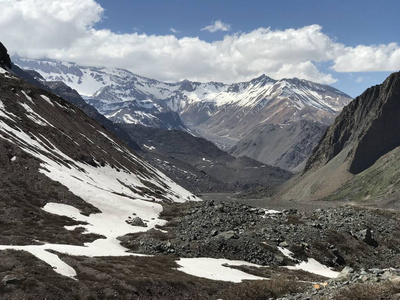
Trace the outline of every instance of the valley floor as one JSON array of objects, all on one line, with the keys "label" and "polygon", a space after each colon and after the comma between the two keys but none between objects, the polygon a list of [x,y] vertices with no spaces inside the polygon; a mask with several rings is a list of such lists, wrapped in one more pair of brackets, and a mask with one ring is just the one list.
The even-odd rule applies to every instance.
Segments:
[{"label": "valley floor", "polygon": [[328,200],[315,200],[306,202],[302,201],[286,200],[268,197],[262,198],[240,197],[240,193],[202,193],[200,197],[204,200],[213,200],[218,202],[223,201],[233,201],[260,208],[275,210],[295,209],[301,212],[312,212],[317,209],[324,209],[345,206],[350,206],[373,209],[374,208],[387,210],[400,211],[400,202],[398,198],[379,199],[379,201],[375,201],[371,199],[363,201],[350,201]]},{"label": "valley floor", "polygon": [[200,197],[204,200],[213,200],[218,202],[223,201],[233,201],[260,208],[275,210],[295,209],[301,212],[311,212],[317,209],[323,209],[335,207],[343,205],[350,204],[350,203],[335,201],[324,201],[322,200],[306,202],[301,202],[284,200],[267,197],[267,198],[254,199],[250,198],[239,198],[239,193],[203,193]]}]

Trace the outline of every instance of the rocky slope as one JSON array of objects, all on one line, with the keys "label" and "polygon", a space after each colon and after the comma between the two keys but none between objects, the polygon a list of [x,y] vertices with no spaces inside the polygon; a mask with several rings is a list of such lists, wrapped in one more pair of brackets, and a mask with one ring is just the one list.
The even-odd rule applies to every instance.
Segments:
[{"label": "rocky slope", "polygon": [[291,177],[291,173],[282,169],[263,164],[250,158],[243,157],[235,158],[221,150],[212,143],[202,138],[196,137],[186,132],[175,130],[165,130],[130,124],[119,124],[130,136],[134,140],[138,142],[142,149],[147,150],[142,155],[149,161],[150,161],[158,168],[164,171],[179,183],[194,192],[234,191],[246,189],[257,186],[274,188],[280,185]]},{"label": "rocky slope", "polygon": [[[121,238],[127,246],[144,253],[151,254],[161,253],[171,255],[179,255],[185,257],[226,257],[243,260],[262,265],[279,265],[286,264],[288,260],[298,259],[302,261],[313,258],[325,265],[342,269],[344,265],[359,269],[400,267],[398,261],[400,254],[398,228],[399,213],[395,212],[346,207],[320,209],[307,213],[302,213],[292,209],[280,211],[270,211],[265,209],[252,207],[236,202],[228,202],[205,201],[197,203],[188,203],[178,206],[184,212],[175,215],[165,226],[169,234],[163,234],[153,231],[128,235]],[[291,251],[291,255],[284,255],[277,247]],[[168,214],[168,210],[163,213]]]},{"label": "rocky slope", "polygon": [[[228,84],[214,82],[204,83],[185,81],[174,83],[165,83],[136,75],[125,70],[115,69],[84,67],[71,63],[65,63],[54,61],[41,61],[18,58],[16,63],[24,68],[33,69],[40,73],[46,80],[62,81],[76,90],[82,95],[103,114],[115,121],[129,123],[148,125],[164,128],[157,124],[159,117],[156,113],[165,112],[176,112],[188,128],[215,143],[222,148],[229,148],[261,124],[285,124],[305,119],[330,124],[343,106],[351,100],[349,96],[329,86],[318,84],[304,80],[290,79],[275,80],[264,75],[247,82]],[[170,126],[165,128],[172,129],[182,125],[173,122],[168,118]],[[152,120],[153,124],[147,123]]]},{"label": "rocky slope", "polygon": [[229,149],[229,153],[236,157],[245,155],[266,164],[277,166],[281,168],[295,172],[301,171],[304,167],[307,160],[328,126],[321,123],[304,120],[300,121],[282,125],[269,124],[256,127],[253,131],[248,134],[233,147]]},{"label": "rocky slope", "polygon": [[[371,197],[388,198],[394,195],[397,189],[396,184],[399,178],[395,161],[390,167],[387,162],[393,157],[398,157],[397,147],[400,146],[400,123],[397,116],[400,111],[400,73],[393,73],[386,79],[384,83],[370,88],[344,108],[342,112],[325,133],[307,163],[303,174],[297,180],[296,184],[289,193],[294,196],[297,190],[303,192],[301,197],[325,197],[333,193],[340,194],[342,189],[346,189],[342,195],[356,195],[360,200],[360,193],[364,193],[363,197],[367,199]],[[365,180],[368,176],[370,185],[368,188]],[[376,178],[371,178],[371,174],[375,174]],[[378,180],[384,176],[385,180]],[[389,168],[384,170],[384,165]]]}]

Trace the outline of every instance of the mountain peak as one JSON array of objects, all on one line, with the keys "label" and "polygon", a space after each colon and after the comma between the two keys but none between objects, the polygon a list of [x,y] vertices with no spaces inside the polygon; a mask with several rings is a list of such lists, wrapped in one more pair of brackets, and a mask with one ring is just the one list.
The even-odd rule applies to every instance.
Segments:
[{"label": "mountain peak", "polygon": [[264,74],[261,75],[251,80],[252,83],[259,82],[270,82],[274,83],[277,81],[268,76]]},{"label": "mountain peak", "polygon": [[194,90],[194,88],[189,80],[186,79],[180,82],[180,89],[184,91],[191,92],[195,91]]}]

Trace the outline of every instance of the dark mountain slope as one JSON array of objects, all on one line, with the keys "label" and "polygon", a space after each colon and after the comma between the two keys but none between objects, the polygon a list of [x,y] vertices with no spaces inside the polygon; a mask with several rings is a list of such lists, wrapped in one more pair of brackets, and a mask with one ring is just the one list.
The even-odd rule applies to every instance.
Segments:
[{"label": "dark mountain slope", "polygon": [[12,68],[11,61],[10,57],[7,50],[4,45],[0,42],[0,65],[3,67],[11,69]]},{"label": "dark mountain slope", "polygon": [[359,173],[371,166],[380,157],[396,147],[400,146],[400,123],[398,117],[400,113],[400,73],[394,73],[387,78],[383,84],[372,87],[368,89],[343,109],[343,111],[326,133],[308,162],[305,171],[307,171],[321,164],[325,164],[341,151],[347,146],[352,145],[353,150],[349,156],[350,162],[349,171],[354,174]]},{"label": "dark mountain slope", "polygon": [[[334,123],[325,133],[307,163],[303,174],[291,183],[292,187],[285,191],[286,197],[319,198],[335,194],[335,198],[342,196],[349,200],[365,198],[385,199],[394,195],[399,187],[396,183],[400,178],[400,174],[397,170],[397,158],[393,161],[390,157],[398,157],[397,149],[400,145],[400,122],[398,117],[400,113],[400,72],[390,75],[382,84],[370,88],[344,108],[342,112],[336,119]],[[393,162],[388,166],[388,160]]]},{"label": "dark mountain slope", "polygon": [[23,79],[29,83],[45,90],[51,91],[66,100],[83,110],[86,114],[94,119],[121,139],[133,150],[141,150],[140,146],[136,142],[129,138],[128,134],[118,126],[101,114],[92,106],[86,103],[78,93],[77,91],[71,88],[62,82],[58,81],[50,81],[46,82],[40,74],[35,71],[31,70],[23,70],[16,65],[12,63],[12,72],[19,77]]}]

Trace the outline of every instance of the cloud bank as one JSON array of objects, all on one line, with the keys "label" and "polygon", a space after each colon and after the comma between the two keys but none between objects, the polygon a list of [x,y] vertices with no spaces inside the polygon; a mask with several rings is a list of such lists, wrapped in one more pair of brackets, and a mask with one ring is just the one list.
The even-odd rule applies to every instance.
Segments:
[{"label": "cloud bank", "polygon": [[[212,81],[235,82],[251,79],[264,73],[273,78],[296,77],[328,84],[334,83],[336,79],[327,71],[321,71],[318,63],[327,63],[332,65],[332,70],[339,72],[382,71],[392,71],[400,69],[400,46],[396,43],[378,45],[349,47],[334,40],[322,32],[321,25],[312,25],[301,28],[281,30],[273,30],[269,28],[259,28],[250,32],[236,33],[224,36],[222,40],[207,42],[195,37],[177,38],[173,35],[122,34],[104,30],[94,29],[94,25],[102,20],[104,9],[93,0],[0,0],[0,39],[12,54],[33,58],[50,58],[75,62],[82,65],[103,66],[126,68],[137,74],[167,81],[175,81],[185,79],[201,81]],[[211,31],[230,29],[226,24],[218,21],[203,29]]]}]

